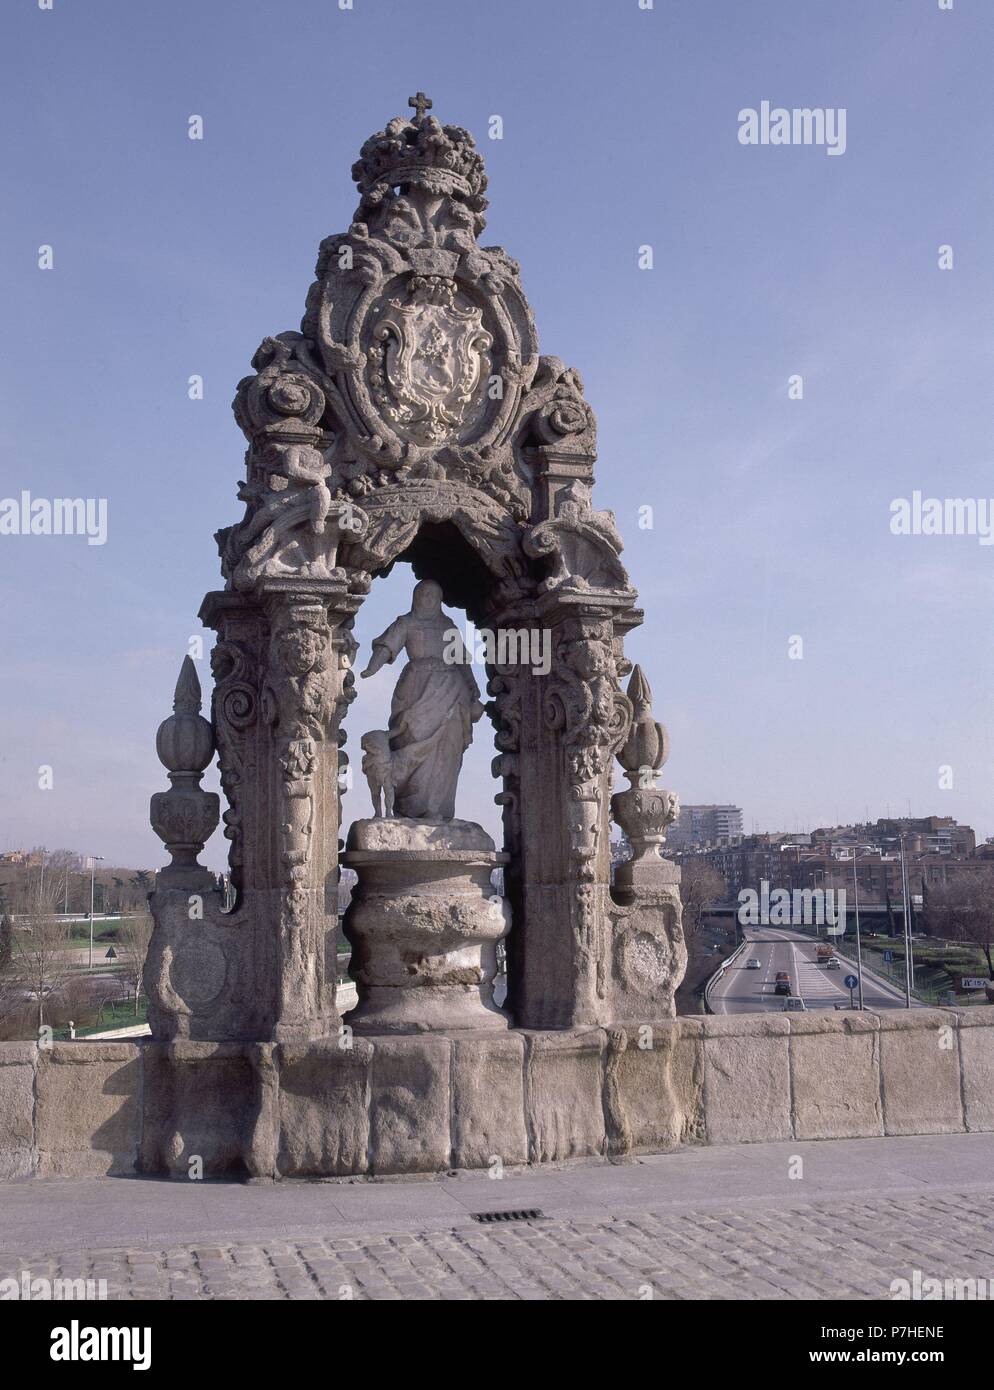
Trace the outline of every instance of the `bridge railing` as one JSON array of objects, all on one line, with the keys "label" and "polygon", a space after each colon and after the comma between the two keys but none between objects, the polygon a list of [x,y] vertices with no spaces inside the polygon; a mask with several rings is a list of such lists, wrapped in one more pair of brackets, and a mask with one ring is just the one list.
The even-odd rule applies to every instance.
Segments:
[{"label": "bridge railing", "polygon": [[713,988],[723,976],[727,969],[746,948],[750,943],[744,939],[723,962],[708,980],[704,988],[703,997],[705,1012],[713,1014],[715,1011],[710,1004],[710,993]]}]

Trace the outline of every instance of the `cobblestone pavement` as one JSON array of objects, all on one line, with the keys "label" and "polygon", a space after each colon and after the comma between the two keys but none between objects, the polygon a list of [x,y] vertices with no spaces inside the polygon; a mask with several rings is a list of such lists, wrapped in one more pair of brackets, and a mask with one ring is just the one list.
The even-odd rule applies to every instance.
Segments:
[{"label": "cobblestone pavement", "polygon": [[702,1206],[656,1213],[620,1212],[613,1219],[573,1218],[484,1226],[466,1219],[445,1229],[361,1235],[315,1234],[313,1238],[171,1245],[164,1248],[111,1248],[49,1255],[0,1251],[0,1276],[106,1280],[109,1299],[589,1299],[780,1299],[889,1298],[892,1279],[911,1279],[915,1269],[932,1278],[994,1278],[994,1183],[987,1191],[977,1188],[788,1205],[765,1202],[722,1207]]}]

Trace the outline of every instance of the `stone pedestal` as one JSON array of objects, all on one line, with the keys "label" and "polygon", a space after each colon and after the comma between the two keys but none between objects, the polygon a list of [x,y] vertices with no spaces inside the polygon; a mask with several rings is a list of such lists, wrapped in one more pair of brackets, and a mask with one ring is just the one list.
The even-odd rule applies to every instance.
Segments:
[{"label": "stone pedestal", "polygon": [[344,919],[344,931],[353,948],[350,973],[357,986],[359,1004],[344,1020],[357,1032],[368,1034],[507,1030],[510,1019],[493,1002],[497,944],[510,927],[509,905],[494,892],[490,880],[492,870],[506,860],[480,825],[464,821],[431,822],[400,818],[359,820],[352,825],[343,864],[356,870],[359,880]]}]

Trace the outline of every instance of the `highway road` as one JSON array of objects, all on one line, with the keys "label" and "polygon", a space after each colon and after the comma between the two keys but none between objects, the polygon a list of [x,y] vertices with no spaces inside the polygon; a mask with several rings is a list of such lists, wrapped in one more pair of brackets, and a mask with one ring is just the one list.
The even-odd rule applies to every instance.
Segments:
[{"label": "highway road", "polygon": [[[714,1013],[782,1012],[784,997],[774,994],[776,972],[787,971],[793,993],[803,998],[807,1009],[833,1009],[836,1003],[849,1003],[850,994],[843,984],[844,978],[856,968],[840,957],[840,970],[830,970],[816,962],[816,944],[809,936],[786,929],[759,926],[745,929],[746,945],[712,989],[709,998]],[[864,1004],[869,1010],[904,1008],[904,994],[879,977],[863,969]],[[760,969],[747,969],[747,962],[751,957],[760,960]]]}]

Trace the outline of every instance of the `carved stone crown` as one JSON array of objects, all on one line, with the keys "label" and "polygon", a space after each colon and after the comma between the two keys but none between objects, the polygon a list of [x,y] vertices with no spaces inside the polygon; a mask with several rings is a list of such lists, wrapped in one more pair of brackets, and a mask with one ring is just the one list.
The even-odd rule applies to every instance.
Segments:
[{"label": "carved stone crown", "polygon": [[390,121],[385,130],[376,133],[363,144],[358,161],[353,165],[352,176],[364,198],[377,197],[393,187],[415,183],[424,184],[436,192],[460,197],[475,211],[483,211],[488,201],[482,196],[487,186],[483,158],[476,149],[472,135],[466,129],[452,125],[442,125],[432,116],[423,116],[410,120],[401,116]]}]

